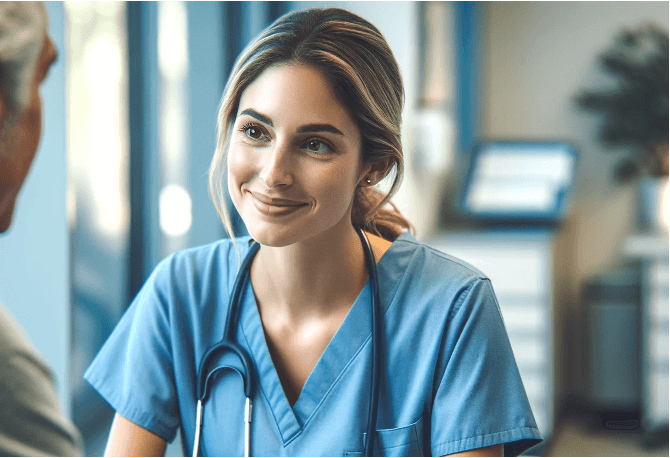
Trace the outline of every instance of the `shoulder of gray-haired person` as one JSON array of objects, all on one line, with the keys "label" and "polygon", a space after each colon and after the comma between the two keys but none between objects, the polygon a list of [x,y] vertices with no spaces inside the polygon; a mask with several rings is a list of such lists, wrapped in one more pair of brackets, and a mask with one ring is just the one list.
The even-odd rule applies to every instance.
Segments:
[{"label": "shoulder of gray-haired person", "polygon": [[76,428],[65,416],[61,408],[56,390],[56,384],[51,369],[45,359],[32,344],[24,331],[5,307],[0,302],[0,392],[0,456],[82,456],[82,439]]}]

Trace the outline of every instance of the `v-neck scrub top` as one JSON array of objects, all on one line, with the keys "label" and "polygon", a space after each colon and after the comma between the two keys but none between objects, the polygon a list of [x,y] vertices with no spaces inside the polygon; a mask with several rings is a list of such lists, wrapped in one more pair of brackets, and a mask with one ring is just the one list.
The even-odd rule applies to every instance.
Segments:
[{"label": "v-neck scrub top", "polygon": [[[442,455],[504,443],[506,455],[515,455],[542,441],[517,368],[490,280],[474,267],[417,241],[409,232],[399,236],[377,264],[383,321],[382,372],[377,420],[376,454],[384,456]],[[146,282],[84,376],[120,415],[171,442],[180,427],[185,454],[191,452],[195,435],[197,370],[205,351],[222,339],[230,296],[237,273],[238,259],[230,238],[176,253],[161,262]],[[268,349],[250,281],[242,297],[236,339],[251,357],[256,370],[251,429],[251,454],[263,456],[363,456],[371,375],[371,289],[368,281],[310,374],[295,405],[289,406]],[[228,456],[243,455],[245,399],[241,377],[233,371],[218,371],[205,406],[200,450],[203,455]],[[243,257],[249,252],[249,236],[235,239]],[[209,367],[226,364],[239,367],[237,358],[224,356]]]}]

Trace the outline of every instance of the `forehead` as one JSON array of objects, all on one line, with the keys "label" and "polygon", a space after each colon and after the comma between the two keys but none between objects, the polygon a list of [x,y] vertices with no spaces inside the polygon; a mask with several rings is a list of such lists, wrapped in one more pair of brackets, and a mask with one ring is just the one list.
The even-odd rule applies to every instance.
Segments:
[{"label": "forehead", "polygon": [[328,80],[321,71],[313,67],[301,64],[293,65],[278,65],[272,66],[263,71],[243,92],[240,99],[239,112],[249,107],[270,117],[275,123],[298,123],[302,122],[338,124],[344,128],[357,130],[356,125],[346,108],[338,100]]}]

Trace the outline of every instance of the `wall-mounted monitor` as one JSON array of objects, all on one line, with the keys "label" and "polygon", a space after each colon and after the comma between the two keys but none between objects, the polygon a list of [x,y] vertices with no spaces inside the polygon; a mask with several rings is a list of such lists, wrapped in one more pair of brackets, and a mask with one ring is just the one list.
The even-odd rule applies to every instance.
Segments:
[{"label": "wall-mounted monitor", "polygon": [[473,219],[490,222],[554,223],[562,219],[566,211],[568,194],[572,186],[577,155],[573,147],[565,142],[497,141],[479,143],[474,149],[460,200],[460,210]]}]

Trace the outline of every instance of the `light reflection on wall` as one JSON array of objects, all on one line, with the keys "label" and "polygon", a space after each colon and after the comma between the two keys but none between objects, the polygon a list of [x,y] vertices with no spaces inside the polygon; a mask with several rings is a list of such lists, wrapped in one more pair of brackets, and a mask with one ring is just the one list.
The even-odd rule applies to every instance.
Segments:
[{"label": "light reflection on wall", "polygon": [[[124,71],[125,33],[119,33],[119,29],[125,22],[125,9],[123,3],[111,2],[66,2],[65,7],[68,15],[70,31],[68,82],[68,91],[69,193],[74,193],[80,205],[85,206],[91,212],[92,222],[99,235],[107,240],[118,249],[127,233],[129,224],[129,203],[125,197],[128,193],[128,155],[126,95],[127,91],[127,78]],[[77,220],[70,214],[69,218],[72,225]]]},{"label": "light reflection on wall", "polygon": [[186,247],[192,222],[191,198],[188,192],[188,140],[187,133],[188,111],[188,57],[187,10],[184,2],[159,2],[158,7],[158,50],[159,72],[159,147],[161,186],[159,210],[160,214],[160,225],[164,238],[162,245],[162,254],[166,255],[172,252]]},{"label": "light reflection on wall", "polygon": [[127,306],[128,235],[130,222],[127,31],[126,2],[70,2],[64,3],[66,18],[66,48],[58,51],[66,58],[66,105],[68,156],[67,208],[72,250],[72,345],[71,366],[72,418],[85,440],[86,456],[100,456],[104,450],[104,441],[114,412],[83,379],[83,373]]},{"label": "light reflection on wall", "polygon": [[173,185],[167,185],[162,188],[159,198],[160,227],[162,232],[167,236],[172,237],[179,237],[187,234],[192,224],[192,205],[191,198],[187,191],[183,186]]}]

